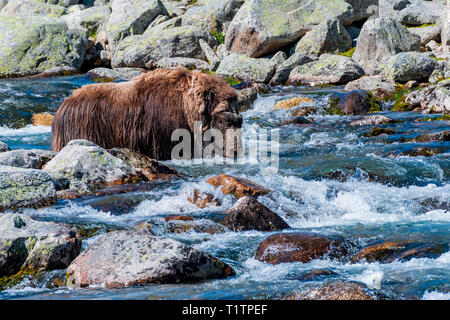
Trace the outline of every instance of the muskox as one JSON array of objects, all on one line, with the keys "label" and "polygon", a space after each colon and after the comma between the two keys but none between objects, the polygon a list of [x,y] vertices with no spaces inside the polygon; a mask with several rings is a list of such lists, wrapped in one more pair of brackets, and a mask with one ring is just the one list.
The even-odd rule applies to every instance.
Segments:
[{"label": "muskox", "polygon": [[157,69],[139,76],[128,82],[114,83],[91,84],[74,91],[70,97],[66,98],[56,113],[52,126],[53,139],[52,144],[53,151],[59,151],[69,142],[74,139],[86,139],[106,149],[115,147],[126,148],[139,152],[155,159],[170,160],[172,148],[178,143],[170,141],[174,129],[187,129],[192,135],[194,131],[194,123],[201,123],[202,131],[211,128],[219,129],[223,134],[228,129],[239,129],[242,125],[242,119],[237,110],[237,93],[220,77],[195,71],[189,71],[183,67],[175,69]]}]

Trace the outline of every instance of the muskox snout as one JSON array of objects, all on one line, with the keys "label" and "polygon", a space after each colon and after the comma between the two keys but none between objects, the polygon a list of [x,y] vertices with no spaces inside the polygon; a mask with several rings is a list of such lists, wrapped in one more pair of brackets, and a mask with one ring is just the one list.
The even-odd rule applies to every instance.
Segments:
[{"label": "muskox snout", "polygon": [[242,126],[243,121],[242,116],[231,112],[224,112],[216,118],[214,122],[215,126],[216,127],[220,129],[239,128],[243,127]]}]

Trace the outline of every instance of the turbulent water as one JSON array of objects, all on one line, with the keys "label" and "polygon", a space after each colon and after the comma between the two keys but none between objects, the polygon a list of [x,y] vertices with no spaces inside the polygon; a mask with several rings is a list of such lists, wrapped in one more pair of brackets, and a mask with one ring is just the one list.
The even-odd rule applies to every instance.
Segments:
[{"label": "turbulent water", "polygon": [[[274,191],[270,195],[261,196],[259,200],[286,220],[292,228],[284,232],[311,231],[326,235],[340,235],[360,245],[383,239],[409,239],[431,243],[450,242],[450,185],[448,181],[450,171],[449,142],[413,143],[403,141],[421,134],[441,131],[450,127],[448,121],[420,121],[421,114],[382,111],[384,115],[400,121],[382,126],[396,130],[396,134],[373,137],[363,136],[373,127],[349,125],[358,117],[326,116],[319,109],[325,107],[331,94],[343,89],[339,87],[309,88],[281,88],[277,91],[260,96],[252,109],[242,114],[244,119],[244,136],[250,136],[261,128],[280,129],[279,168],[277,173],[251,161],[237,165],[219,165],[212,161],[201,164],[189,163],[181,165],[167,162],[189,176],[184,179],[155,183],[150,190],[112,196],[65,201],[60,200],[55,206],[36,210],[28,209],[24,213],[37,219],[98,228],[102,230],[124,229],[147,219],[161,226],[166,215],[180,213],[202,219],[214,219],[234,204],[233,196],[227,196],[205,183],[206,178],[222,173],[245,177]],[[39,281],[26,280],[9,290],[0,292],[0,299],[271,299],[277,299],[309,283],[294,280],[303,271],[325,268],[336,272],[335,278],[360,281],[372,288],[379,289],[393,299],[450,299],[450,251],[436,258],[417,258],[385,264],[340,262],[327,257],[307,263],[286,263],[273,266],[258,261],[253,257],[258,244],[272,233],[249,231],[248,232],[213,234],[191,232],[165,235],[192,245],[223,260],[234,268],[238,275],[224,280],[215,280],[192,284],[148,285],[122,289],[91,288],[87,289],[50,288],[49,282],[55,272],[49,273]],[[30,120],[33,113],[56,110],[62,100],[74,89],[89,82],[85,77],[80,76],[40,80],[0,81],[0,139],[13,148],[50,148],[51,133],[49,127],[33,127]],[[300,95],[310,97],[319,111],[316,115],[307,116],[313,124],[280,126],[279,122],[290,115],[286,110],[272,111],[277,101]],[[187,197],[192,195],[194,189],[212,193],[221,201],[220,207],[200,209],[188,202]],[[437,151],[436,155],[429,157],[406,155],[416,147],[428,147]],[[95,237],[84,242],[84,248],[94,241]]]}]

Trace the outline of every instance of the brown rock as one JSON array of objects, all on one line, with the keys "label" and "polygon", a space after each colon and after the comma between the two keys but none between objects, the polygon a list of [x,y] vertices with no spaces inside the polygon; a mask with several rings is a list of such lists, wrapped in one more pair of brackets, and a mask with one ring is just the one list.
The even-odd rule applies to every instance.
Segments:
[{"label": "brown rock", "polygon": [[32,122],[34,126],[51,126],[53,121],[54,116],[48,113],[39,113],[37,114],[33,114],[32,118]]},{"label": "brown rock", "polygon": [[206,182],[212,185],[217,188],[217,187],[221,186],[221,189],[224,194],[233,194],[236,198],[240,198],[246,196],[257,197],[261,195],[270,193],[271,190],[257,184],[256,184],[249,180],[244,178],[239,178],[224,174],[222,174],[208,179]]},{"label": "brown rock", "polygon": [[290,112],[291,116],[302,116],[304,117],[316,113],[318,109],[314,107],[305,107],[301,108],[297,108],[293,110]]},{"label": "brown rock", "polygon": [[222,223],[231,229],[235,231],[255,230],[262,231],[271,231],[289,228],[289,226],[283,219],[252,197],[247,196],[239,199],[230,210],[226,211],[227,215],[223,218]]},{"label": "brown rock", "polygon": [[293,98],[292,98],[280,101],[275,105],[273,110],[286,109],[284,110],[290,109],[299,105],[300,103],[305,102],[311,103],[314,102],[313,100],[307,97],[295,97]]},{"label": "brown rock", "polygon": [[220,206],[220,201],[217,199],[212,195],[208,193],[202,193],[199,189],[195,189],[192,197],[188,197],[187,200],[191,203],[202,209],[207,207],[214,206]]},{"label": "brown rock", "polygon": [[340,280],[328,282],[317,287],[313,287],[303,292],[295,293],[287,298],[289,300],[376,300],[382,297],[379,293],[368,289],[368,288],[365,284],[353,281],[345,281]]},{"label": "brown rock", "polygon": [[301,262],[305,263],[328,254],[332,256],[339,256],[345,253],[345,249],[342,247],[343,241],[342,239],[335,237],[324,236],[312,233],[281,233],[270,236],[261,242],[256,252],[256,259],[260,261],[275,264],[293,262]]},{"label": "brown rock", "polygon": [[193,218],[188,216],[184,216],[177,215],[173,216],[169,216],[165,217],[165,221],[167,222],[172,221],[193,221]]},{"label": "brown rock", "polygon": [[296,280],[301,281],[310,281],[321,280],[324,278],[337,275],[337,273],[327,269],[312,269],[314,270],[309,270],[302,273],[294,279]]}]

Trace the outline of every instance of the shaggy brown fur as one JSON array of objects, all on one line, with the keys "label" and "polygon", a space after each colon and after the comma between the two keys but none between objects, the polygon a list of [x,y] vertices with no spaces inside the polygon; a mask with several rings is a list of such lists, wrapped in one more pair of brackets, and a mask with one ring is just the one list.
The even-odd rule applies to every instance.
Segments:
[{"label": "shaggy brown fur", "polygon": [[52,147],[54,151],[59,151],[69,142],[74,139],[86,139],[104,148],[127,148],[139,152],[155,159],[165,160],[170,159],[172,147],[179,142],[171,142],[171,136],[174,129],[183,128],[193,132],[194,121],[202,121],[204,128],[213,127],[223,131],[228,128],[240,128],[243,120],[235,111],[237,93],[222,78],[182,68],[174,69],[158,69],[144,74],[128,82],[85,85],[76,91],[62,103],[55,116],[52,127],[53,136]]}]

